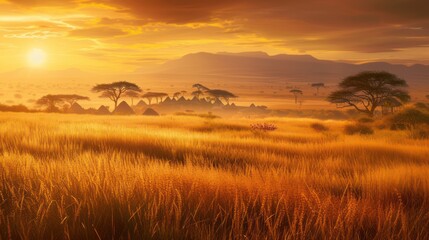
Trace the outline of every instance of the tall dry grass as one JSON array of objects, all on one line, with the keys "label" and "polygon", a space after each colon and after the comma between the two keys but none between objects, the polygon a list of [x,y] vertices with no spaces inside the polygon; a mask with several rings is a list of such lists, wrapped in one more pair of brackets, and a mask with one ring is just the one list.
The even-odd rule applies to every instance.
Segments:
[{"label": "tall dry grass", "polygon": [[309,127],[316,120],[306,119],[265,119],[278,126],[278,130],[268,134],[252,132],[249,126],[255,120],[239,119],[205,119],[193,117],[108,117],[43,114],[22,114],[2,113],[0,120],[0,239],[236,239],[429,239],[429,140],[408,138],[406,133],[377,130],[372,136],[344,136],[341,131],[346,122],[324,121],[330,131],[318,132]]}]

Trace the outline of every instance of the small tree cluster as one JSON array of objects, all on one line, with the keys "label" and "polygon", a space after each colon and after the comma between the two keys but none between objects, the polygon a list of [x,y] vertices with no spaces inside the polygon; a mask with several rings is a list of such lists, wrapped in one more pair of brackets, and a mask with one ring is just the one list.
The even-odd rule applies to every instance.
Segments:
[{"label": "small tree cluster", "polygon": [[36,101],[36,104],[41,107],[45,108],[46,111],[51,112],[59,112],[61,108],[62,109],[66,109],[70,107],[75,103],[78,101],[83,100],[89,100],[89,98],[87,97],[74,94],[58,94],[56,95],[46,95]]},{"label": "small tree cluster", "polygon": [[196,91],[192,92],[192,95],[198,98],[202,97],[200,96],[205,96],[206,99],[210,101],[223,100],[224,100],[228,105],[231,98],[236,98],[238,97],[234,94],[228,91],[219,89],[210,89],[200,84],[194,84],[192,87],[197,89]]}]

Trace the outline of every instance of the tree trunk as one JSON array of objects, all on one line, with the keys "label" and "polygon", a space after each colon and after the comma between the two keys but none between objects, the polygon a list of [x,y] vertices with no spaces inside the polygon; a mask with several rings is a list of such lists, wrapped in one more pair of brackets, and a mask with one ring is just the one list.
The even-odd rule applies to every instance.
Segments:
[{"label": "tree trunk", "polygon": [[114,99],[115,106],[114,110],[116,110],[118,101],[118,99],[116,99],[115,101]]}]

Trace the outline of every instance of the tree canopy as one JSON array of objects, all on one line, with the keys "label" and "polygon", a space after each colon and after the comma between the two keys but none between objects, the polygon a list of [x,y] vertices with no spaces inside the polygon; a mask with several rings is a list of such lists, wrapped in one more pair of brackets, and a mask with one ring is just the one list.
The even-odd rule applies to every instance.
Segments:
[{"label": "tree canopy", "polygon": [[237,98],[237,96],[232,93],[225,90],[215,89],[211,90],[208,90],[204,93],[216,99],[223,99],[225,100],[228,105],[231,98]]},{"label": "tree canopy", "polygon": [[317,96],[319,92],[319,88],[321,88],[325,87],[325,84],[321,82],[317,83],[313,83],[312,82],[311,87],[316,88],[316,94]]},{"label": "tree canopy", "polygon": [[167,93],[157,92],[148,92],[144,94],[140,97],[148,99],[149,104],[151,104],[152,99],[156,98],[157,103],[161,101],[162,101],[163,96],[164,97],[168,97],[168,94]]},{"label": "tree canopy", "polygon": [[60,108],[60,104],[64,103],[64,100],[56,95],[45,95],[36,101],[36,103],[38,106],[45,107],[45,110],[49,112],[58,112]]},{"label": "tree canopy", "polygon": [[193,96],[199,99],[202,94],[203,96],[203,92],[199,90],[195,90],[197,91],[194,91],[190,94]]},{"label": "tree canopy", "polygon": [[68,107],[72,106],[74,103],[80,100],[89,100],[89,98],[88,97],[74,94],[59,94],[55,95],[46,95],[36,101],[36,104],[42,107],[45,107],[47,112],[57,112],[62,108],[66,107],[67,103],[69,105]]},{"label": "tree canopy", "polygon": [[299,95],[303,95],[303,91],[298,89],[293,89],[289,91],[292,93],[293,93],[295,100],[295,104],[299,103],[298,102],[298,97]]},{"label": "tree canopy", "polygon": [[376,109],[384,103],[387,99],[391,102],[393,98],[402,104],[410,100],[410,96],[403,88],[407,87],[406,81],[390,73],[386,72],[366,71],[346,78],[339,83],[339,90],[332,92],[328,97],[328,101],[332,103],[336,103],[338,107],[351,107],[372,117]]},{"label": "tree canopy", "polygon": [[70,105],[68,106],[72,106],[75,102],[83,100],[85,100],[89,101],[91,99],[88,97],[75,94],[62,94],[58,95],[53,95],[56,96],[59,98],[64,99],[62,100]]},{"label": "tree canopy", "polygon": [[128,82],[124,81],[119,81],[121,82],[116,82],[108,84],[99,84],[93,87],[92,90],[94,92],[101,93],[100,97],[107,98],[108,98],[113,101],[115,105],[115,110],[116,108],[119,100],[125,93],[130,92],[140,92],[142,91],[140,87],[133,83]]},{"label": "tree canopy", "polygon": [[195,84],[191,87],[196,88],[197,88],[197,90],[204,92],[210,90],[210,89],[206,87],[201,84],[197,83],[198,84]]}]

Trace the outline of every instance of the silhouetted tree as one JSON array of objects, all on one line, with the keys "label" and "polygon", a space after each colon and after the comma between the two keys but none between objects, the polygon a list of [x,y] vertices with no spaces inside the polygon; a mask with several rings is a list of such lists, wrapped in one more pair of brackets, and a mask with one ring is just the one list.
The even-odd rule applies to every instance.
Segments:
[{"label": "silhouetted tree", "polygon": [[136,84],[124,81],[120,81],[122,82],[116,82],[108,84],[99,84],[93,87],[92,90],[93,92],[102,93],[99,97],[108,98],[113,101],[115,105],[115,110],[116,108],[119,100],[125,93],[130,92],[141,92],[142,90]]},{"label": "silhouetted tree", "polygon": [[59,95],[53,95],[56,96],[59,98],[63,99],[63,101],[67,103],[70,107],[71,106],[78,101],[85,100],[90,100],[90,98],[89,97],[73,94],[63,94]]},{"label": "silhouetted tree", "polygon": [[298,102],[298,97],[301,95],[303,95],[303,92],[301,90],[297,89],[293,89],[289,91],[292,93],[293,93],[295,100],[295,104],[299,103]]},{"label": "silhouetted tree", "polygon": [[323,83],[314,83],[310,85],[315,88],[316,88],[316,97],[319,93],[319,88],[325,87],[325,84]]},{"label": "silhouetted tree", "polygon": [[173,95],[173,99],[177,99],[176,100],[180,98],[181,94],[181,92],[175,92]]},{"label": "silhouetted tree", "polygon": [[64,103],[64,102],[63,98],[62,98],[57,95],[46,95],[36,101],[36,103],[38,106],[45,107],[45,110],[48,112],[59,112],[61,107],[60,105]]},{"label": "silhouetted tree", "polygon": [[123,96],[125,97],[129,97],[131,100],[131,106],[135,105],[133,103],[133,99],[136,98],[140,97],[140,94],[138,92],[134,91],[129,91],[125,92]]},{"label": "silhouetted tree", "polygon": [[207,90],[205,93],[210,96],[216,99],[221,99],[225,100],[226,103],[229,104],[229,100],[232,98],[237,98],[237,96],[232,93],[225,90],[215,89],[213,90]]},{"label": "silhouetted tree", "polygon": [[195,88],[200,91],[203,92],[210,90],[210,89],[206,87],[201,84],[197,83],[198,84],[195,84],[191,87]]},{"label": "silhouetted tree", "polygon": [[168,95],[167,93],[153,92],[148,92],[144,94],[141,97],[148,100],[149,104],[150,105],[151,105],[152,99],[156,99],[156,101],[157,103],[162,102],[162,101],[164,97],[168,97]]},{"label": "silhouetted tree", "polygon": [[193,96],[197,98],[198,100],[202,94],[203,96],[203,92],[199,90],[195,90],[197,91],[194,91],[190,94]]},{"label": "silhouetted tree", "polygon": [[382,71],[383,72],[367,71],[345,78],[339,85],[339,90],[333,92],[328,96],[328,100],[332,103],[336,103],[338,108],[347,107],[353,107],[357,110],[366,114],[371,117],[374,115],[374,111],[387,99],[396,99],[399,103],[404,103],[410,100],[409,94],[401,88],[407,87],[406,81],[390,73]]}]

